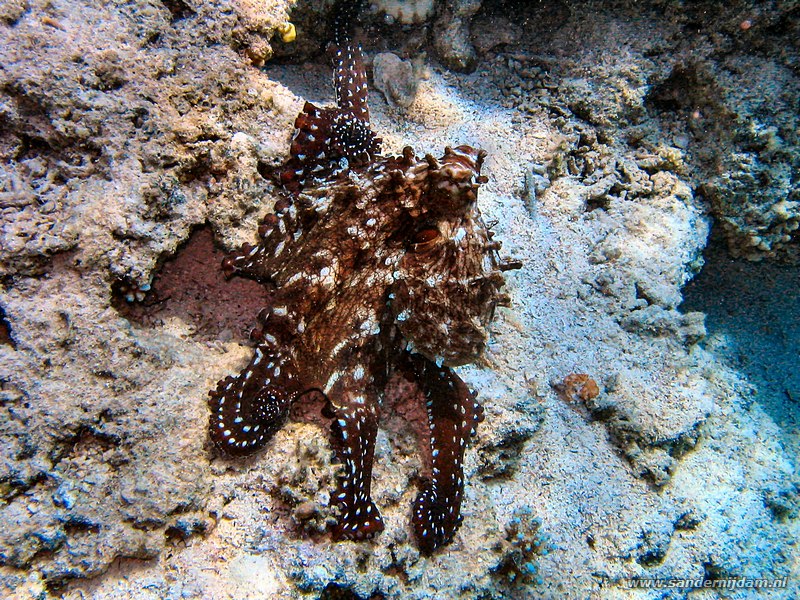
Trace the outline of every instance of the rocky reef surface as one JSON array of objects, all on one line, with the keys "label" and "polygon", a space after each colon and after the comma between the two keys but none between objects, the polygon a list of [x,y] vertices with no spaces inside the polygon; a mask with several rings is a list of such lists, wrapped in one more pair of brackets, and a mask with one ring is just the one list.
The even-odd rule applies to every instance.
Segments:
[{"label": "rocky reef surface", "polygon": [[[374,494],[387,530],[370,543],[330,542],[327,491],[336,473],[327,436],[314,414],[297,414],[263,452],[247,460],[222,460],[207,440],[207,391],[224,375],[238,371],[249,355],[247,334],[264,299],[261,287],[238,279],[225,282],[218,267],[224,250],[255,239],[257,224],[278,197],[267,173],[287,156],[293,121],[304,101],[331,103],[330,72],[323,52],[328,2],[0,0],[0,555],[0,594],[18,597],[293,598],[341,597],[380,598],[624,598],[630,577],[788,577],[787,588],[769,597],[796,598],[799,580],[797,430],[787,433],[761,406],[748,375],[704,345],[704,314],[682,309],[683,287],[700,271],[711,225],[734,257],[796,264],[800,255],[798,169],[800,3],[456,0],[372,2],[361,36],[369,57],[392,52],[378,61],[388,103],[376,89],[371,95],[372,123],[390,152],[409,144],[421,153],[465,142],[488,151],[480,205],[507,251],[525,264],[508,278],[513,307],[501,310],[483,363],[458,369],[487,410],[467,459],[463,525],[452,544],[431,557],[422,557],[410,538],[408,515],[421,469],[416,437],[394,399],[388,397],[376,451]],[[640,591],[636,597],[664,598],[661,592]]]}]

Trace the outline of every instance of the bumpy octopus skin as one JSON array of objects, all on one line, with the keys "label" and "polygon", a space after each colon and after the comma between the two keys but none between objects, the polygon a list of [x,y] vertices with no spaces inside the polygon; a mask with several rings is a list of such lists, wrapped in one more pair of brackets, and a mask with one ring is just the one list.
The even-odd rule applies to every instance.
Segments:
[{"label": "bumpy octopus skin", "polygon": [[210,437],[218,449],[232,456],[248,455],[263,447],[284,421],[292,403],[305,394],[322,393],[328,399],[323,414],[331,419],[332,442],[345,471],[331,500],[340,508],[333,539],[364,540],[383,530],[383,520],[369,493],[381,397],[395,373],[414,384],[425,399],[429,426],[430,476],[423,484],[413,507],[412,526],[421,551],[429,553],[450,541],[459,527],[465,445],[483,418],[483,408],[451,367],[474,361],[483,350],[496,305],[507,305],[502,270],[516,266],[498,261],[497,248],[476,204],[484,152],[467,146],[446,149],[442,158],[417,158],[409,147],[399,156],[380,156],[380,141],[369,126],[366,77],[359,48],[352,43],[348,29],[352,13],[339,7],[334,75],[337,107],[321,109],[307,102],[297,119],[289,159],[279,176],[285,193],[259,227],[261,242],[256,246],[245,245],[223,262],[224,271],[256,279],[270,288],[270,308],[262,311],[254,337],[257,343],[252,360],[238,376],[224,378],[210,394]]}]

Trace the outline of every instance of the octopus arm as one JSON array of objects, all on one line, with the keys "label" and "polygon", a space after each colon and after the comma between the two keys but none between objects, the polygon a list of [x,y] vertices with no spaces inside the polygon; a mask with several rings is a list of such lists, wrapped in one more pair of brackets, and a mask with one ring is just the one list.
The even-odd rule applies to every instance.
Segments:
[{"label": "octopus arm", "polygon": [[304,225],[310,227],[310,223],[300,223],[298,218],[297,203],[283,196],[275,204],[275,213],[267,214],[260,223],[258,230],[261,241],[255,246],[244,244],[236,251],[227,256],[222,263],[223,272],[229,277],[235,274],[251,278],[264,283],[272,281],[276,273],[286,261],[287,250],[292,243],[294,234]]},{"label": "octopus arm", "polygon": [[298,396],[301,390],[297,380],[295,367],[291,358],[273,348],[271,344],[265,342],[258,345],[247,367],[236,377],[227,377],[219,382],[216,389],[208,393],[211,412],[209,423],[210,437],[217,448],[229,455],[240,456],[251,454],[265,445],[272,435],[282,426],[291,404]]},{"label": "octopus arm", "polygon": [[349,114],[369,127],[369,114],[367,102],[368,96],[368,91],[366,75],[361,48],[348,41],[343,47],[337,48],[334,63],[333,78],[337,104],[344,114]]},{"label": "octopus arm", "polygon": [[331,430],[333,444],[338,460],[345,465],[331,503],[339,508],[339,520],[332,530],[333,540],[361,540],[370,538],[384,530],[383,520],[371,497],[371,481],[378,417],[378,402],[376,389],[369,385],[365,386],[360,374],[362,367],[358,365],[341,376],[328,395],[330,399],[323,412],[324,416],[332,419]]},{"label": "octopus arm", "polygon": [[225,257],[222,263],[222,269],[224,274],[229,278],[235,274],[247,277],[263,282],[269,281],[273,274],[270,268],[270,248],[263,243],[256,246],[248,244],[242,245],[239,249]]},{"label": "octopus arm", "polygon": [[381,141],[370,128],[367,77],[361,47],[353,41],[353,25],[355,17],[363,4],[363,0],[340,0],[334,12],[336,16],[334,24],[334,52],[333,79],[338,111],[334,119],[331,144],[350,163],[357,165],[366,165],[379,155],[381,150]]},{"label": "octopus arm", "polygon": [[424,482],[414,504],[412,515],[412,524],[421,552],[428,554],[451,541],[461,522],[460,510],[464,487],[463,470],[463,459],[467,440],[474,435],[478,424],[483,420],[483,409],[463,381],[449,368],[439,366],[418,354],[406,355],[405,370],[418,384],[426,400],[429,429],[429,447],[431,455],[431,478]]},{"label": "octopus arm", "polygon": [[331,144],[340,155],[356,166],[369,164],[381,153],[381,141],[371,129],[367,101],[368,94],[367,79],[361,47],[348,39],[343,42],[337,42],[333,76],[338,108],[333,122]]},{"label": "octopus arm", "polygon": [[338,158],[333,148],[334,133],[333,128],[338,109],[321,109],[307,101],[295,121],[295,130],[290,148],[290,157],[279,175],[279,179],[284,188],[295,194],[300,192],[309,181],[322,179],[331,175],[330,162]]}]

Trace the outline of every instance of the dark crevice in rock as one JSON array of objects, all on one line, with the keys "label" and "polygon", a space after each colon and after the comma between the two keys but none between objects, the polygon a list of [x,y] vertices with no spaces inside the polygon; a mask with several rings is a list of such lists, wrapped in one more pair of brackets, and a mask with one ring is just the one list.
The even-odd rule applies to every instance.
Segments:
[{"label": "dark crevice in rock", "polygon": [[245,340],[255,323],[254,316],[268,304],[268,292],[263,285],[237,276],[226,281],[220,266],[225,253],[215,247],[211,230],[207,227],[201,227],[194,232],[174,256],[165,261],[157,271],[150,286],[135,286],[118,280],[112,287],[112,304],[120,314],[138,326],[156,328],[173,319],[179,319],[190,327],[192,337],[203,340]]},{"label": "dark crevice in rock", "polygon": [[165,533],[165,539],[168,544],[174,545],[186,541],[193,536],[198,535],[202,535],[208,532],[209,528],[208,522],[200,519],[192,518],[182,518],[177,520],[175,524],[166,528]]},{"label": "dark crevice in rock", "polygon": [[87,454],[90,449],[96,449],[97,453],[101,454],[110,449],[117,447],[123,442],[118,435],[104,432],[94,427],[86,425],[79,425],[75,432],[67,435],[54,445],[50,453],[50,458],[54,466],[69,456],[74,456],[80,453]]},{"label": "dark crevice in rock", "polygon": [[52,108],[49,104],[53,99],[41,96],[39,92],[28,91],[18,84],[6,84],[0,87],[0,94],[8,95],[10,111],[6,115],[5,129],[0,129],[2,135],[15,136],[17,143],[13,144],[14,153],[3,158],[19,161],[41,157],[48,165],[52,184],[62,184],[72,178],[85,178],[96,173],[110,180],[108,159],[104,157],[103,138],[100,131],[93,131],[86,135],[87,126],[64,129],[65,124],[55,125],[51,114]]},{"label": "dark crevice in rock", "polygon": [[699,63],[677,64],[666,79],[653,85],[644,102],[647,107],[662,111],[688,110],[710,108],[717,108],[724,98],[724,93],[715,80],[709,68]]},{"label": "dark crevice in rock", "polygon": [[688,531],[695,530],[706,517],[697,514],[694,510],[688,510],[680,515],[673,525],[675,530],[682,531]]},{"label": "dark crevice in rock", "polygon": [[319,596],[319,600],[382,600],[386,597],[381,593],[376,591],[368,597],[366,598],[359,595],[350,588],[333,582],[332,582],[327,585]]},{"label": "dark crevice in rock", "polygon": [[518,470],[520,460],[524,453],[525,444],[533,436],[531,431],[525,429],[517,431],[506,431],[493,445],[485,444],[478,449],[479,465],[478,474],[483,481],[499,481],[511,479]]},{"label": "dark crevice in rock", "polygon": [[775,521],[782,522],[793,519],[797,519],[800,514],[800,478],[784,489],[776,490],[766,490],[763,495],[764,505],[769,509]]},{"label": "dark crevice in rock", "polygon": [[16,344],[12,335],[12,329],[2,306],[0,306],[0,344],[4,344],[16,349]]},{"label": "dark crevice in rock", "polygon": [[0,498],[4,503],[9,504],[15,498],[28,491],[37,485],[44,483],[47,479],[47,475],[43,472],[39,472],[27,479],[23,479],[13,473],[8,476],[0,478]]},{"label": "dark crevice in rock", "polygon": [[172,16],[172,21],[175,22],[193,15],[196,13],[189,3],[184,0],[161,0],[161,2],[170,12]]},{"label": "dark crevice in rock", "polygon": [[70,537],[74,537],[80,535],[98,534],[101,529],[101,525],[86,518],[86,517],[79,515],[69,515],[64,522],[64,532]]}]

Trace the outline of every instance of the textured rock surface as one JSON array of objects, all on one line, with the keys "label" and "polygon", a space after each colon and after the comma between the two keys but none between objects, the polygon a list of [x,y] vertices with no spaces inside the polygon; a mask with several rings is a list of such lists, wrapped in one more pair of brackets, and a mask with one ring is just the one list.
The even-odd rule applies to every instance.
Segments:
[{"label": "textured rock surface", "polygon": [[381,91],[388,102],[406,108],[412,104],[416,96],[418,88],[418,78],[410,61],[405,61],[393,53],[382,53],[375,56],[373,63],[373,78],[376,88]]},{"label": "textured rock surface", "polygon": [[[407,513],[420,471],[417,439],[403,408],[388,400],[376,451],[374,497],[386,519],[387,530],[373,542],[332,544],[325,532],[329,483],[336,473],[316,406],[297,413],[263,453],[244,461],[220,460],[206,440],[206,393],[221,376],[240,369],[249,352],[245,339],[259,291],[219,281],[217,244],[226,247],[255,239],[256,223],[276,198],[265,174],[287,154],[293,120],[304,100],[331,102],[327,65],[257,66],[273,53],[289,53],[271,34],[287,17],[287,2],[133,2],[0,2],[0,249],[0,581],[4,595],[116,598],[139,597],[316,597],[333,582],[366,598],[376,591],[393,598],[460,597],[624,598],[623,577],[789,576],[790,587],[798,582],[796,457],[775,422],[758,405],[744,376],[695,344],[705,333],[701,314],[681,312],[682,287],[701,267],[712,211],[739,255],[790,258],[796,256],[796,130],[797,3],[787,2],[769,12],[738,1],[707,11],[709,3],[444,2],[436,23],[462,44],[471,18],[491,29],[498,13],[516,26],[500,45],[484,41],[459,56],[475,62],[473,76],[434,70],[402,117],[372,93],[372,122],[390,150],[441,151],[445,144],[469,143],[487,149],[487,183],[479,202],[507,251],[526,263],[509,277],[514,306],[501,314],[484,364],[459,370],[487,408],[486,420],[467,455],[464,524],[451,547],[426,559],[410,541]],[[596,381],[597,394],[565,395],[559,386],[573,373]],[[322,47],[317,30],[298,27],[300,57]],[[326,9],[304,3],[292,20],[311,23]],[[410,46],[420,48],[417,29],[409,27]],[[771,597],[796,597],[796,586]]]},{"label": "textured rock surface", "polygon": [[[702,195],[726,237],[731,254],[751,259],[776,258],[796,264],[800,240],[798,215],[800,194],[797,178],[800,144],[797,99],[800,95],[800,82],[796,76],[800,30],[797,2],[780,3],[769,9],[739,0],[709,9],[709,3],[655,2],[650,5],[619,3],[614,6],[616,20],[606,29],[605,2],[576,3],[572,2],[522,3],[486,0],[473,23],[473,36],[487,37],[486,28],[501,27],[497,38],[510,34],[502,21],[513,10],[524,34],[491,58],[509,68],[512,75],[497,79],[504,104],[520,108],[549,107],[558,114],[561,106],[620,141],[627,139],[632,145],[653,150],[680,169],[685,181]],[[580,56],[574,53],[574,43],[580,43]],[[499,67],[494,73],[503,76],[507,71]]]},{"label": "textured rock surface", "polygon": [[[175,330],[134,328],[111,307],[113,288],[147,289],[158,259],[175,250],[194,226],[207,222],[217,231],[230,231],[263,207],[266,186],[256,167],[285,145],[295,101],[247,66],[267,34],[286,17],[286,6],[275,5],[268,10],[246,3],[207,3],[195,10],[183,3],[135,3],[126,6],[27,1],[20,10],[5,2],[0,83],[2,178],[2,307],[10,342],[0,346],[2,378],[1,555],[5,568],[38,570],[50,582],[102,573],[117,556],[152,558],[163,549],[165,532],[199,533],[213,526],[207,509],[211,488],[203,438],[204,398],[197,391],[209,386],[223,347],[209,347],[181,322]],[[282,128],[257,126],[271,120],[285,121]],[[218,49],[212,55],[197,48],[213,45]]]},{"label": "textured rock surface", "polygon": [[371,9],[376,12],[381,13],[392,20],[402,24],[423,23],[431,18],[435,11],[435,4],[434,0],[373,0],[370,3]]},{"label": "textured rock surface", "polygon": [[476,52],[469,39],[471,19],[481,7],[481,0],[441,0],[438,14],[433,32],[433,43],[439,58],[445,66],[456,71],[469,72],[474,70],[477,58]]}]

